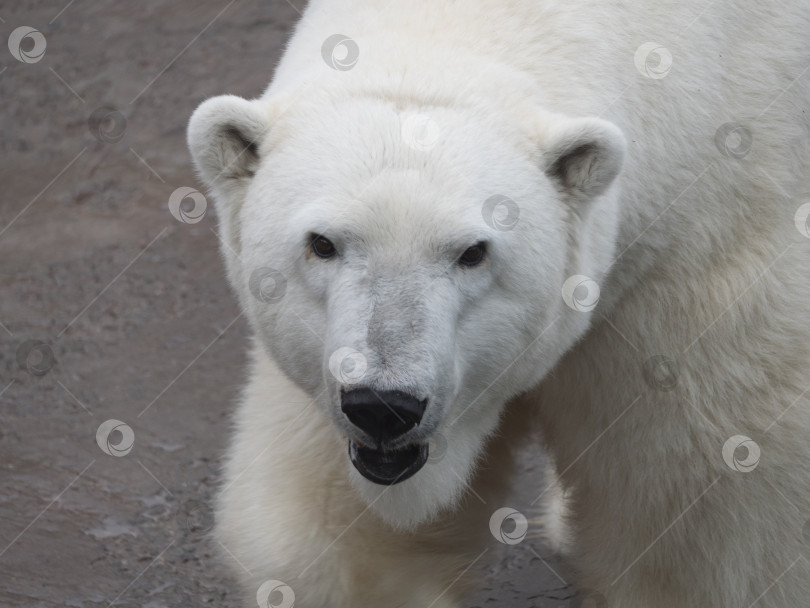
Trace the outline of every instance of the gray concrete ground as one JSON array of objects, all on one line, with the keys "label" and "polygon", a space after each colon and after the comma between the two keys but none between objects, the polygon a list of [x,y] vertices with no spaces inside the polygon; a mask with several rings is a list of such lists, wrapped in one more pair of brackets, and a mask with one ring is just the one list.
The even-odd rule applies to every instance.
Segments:
[{"label": "gray concrete ground", "polygon": [[[206,533],[212,525],[209,506],[226,440],[230,403],[241,380],[247,329],[225,282],[217,250],[213,213],[194,224],[179,223],[167,210],[168,197],[180,186],[197,186],[185,147],[185,124],[194,107],[208,96],[227,92],[254,97],[265,87],[299,10],[288,2],[156,0],[101,2],[59,0],[8,3],[0,9],[0,94],[2,99],[0,185],[0,596],[0,607],[111,606],[151,608],[193,605],[236,606],[238,594]],[[495,548],[472,568],[481,583],[468,606],[568,606],[572,591],[552,570],[566,576],[541,543],[528,539],[517,546]],[[96,429],[109,418],[125,422],[134,430],[135,446],[124,458],[105,455],[96,443]],[[511,505],[527,512],[540,480],[535,457],[527,457],[524,476]],[[36,33],[23,41],[18,60],[4,42],[22,25],[40,31],[47,49],[39,59]]]}]

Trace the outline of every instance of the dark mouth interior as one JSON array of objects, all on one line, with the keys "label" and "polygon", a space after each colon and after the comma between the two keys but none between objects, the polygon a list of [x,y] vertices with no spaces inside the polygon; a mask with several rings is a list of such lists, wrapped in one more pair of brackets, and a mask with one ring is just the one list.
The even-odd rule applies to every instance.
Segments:
[{"label": "dark mouth interior", "polygon": [[352,463],[358,471],[367,479],[381,485],[392,485],[408,479],[422,468],[428,459],[428,444],[417,444],[393,451],[386,451],[362,446],[349,439],[349,456]]}]

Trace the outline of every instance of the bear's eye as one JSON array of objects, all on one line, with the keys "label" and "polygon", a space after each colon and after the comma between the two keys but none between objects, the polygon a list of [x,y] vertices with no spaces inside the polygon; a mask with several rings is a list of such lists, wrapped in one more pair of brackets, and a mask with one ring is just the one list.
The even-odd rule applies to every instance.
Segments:
[{"label": "bear's eye", "polygon": [[325,259],[331,258],[337,253],[334,245],[330,240],[323,236],[319,235],[314,235],[311,245],[311,250],[319,257]]},{"label": "bear's eye", "polygon": [[486,247],[485,243],[478,243],[465,250],[458,260],[459,264],[470,267],[480,264],[484,258],[486,251]]}]

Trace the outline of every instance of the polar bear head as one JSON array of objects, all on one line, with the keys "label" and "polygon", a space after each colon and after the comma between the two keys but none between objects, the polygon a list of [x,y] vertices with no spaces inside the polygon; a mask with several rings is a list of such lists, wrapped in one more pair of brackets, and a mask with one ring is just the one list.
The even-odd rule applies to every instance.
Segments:
[{"label": "polar bear head", "polygon": [[255,334],[279,367],[316,401],[347,441],[347,470],[353,484],[373,510],[394,526],[406,528],[427,520],[458,500],[474,470],[486,438],[495,430],[506,401],[536,385],[562,355],[584,334],[614,253],[618,213],[616,178],[622,165],[626,142],[617,127],[601,119],[564,117],[537,109],[518,116],[458,103],[412,106],[413,101],[309,92],[304,99],[216,97],[203,103],[191,118],[187,139],[196,165],[216,201],[227,273]]}]

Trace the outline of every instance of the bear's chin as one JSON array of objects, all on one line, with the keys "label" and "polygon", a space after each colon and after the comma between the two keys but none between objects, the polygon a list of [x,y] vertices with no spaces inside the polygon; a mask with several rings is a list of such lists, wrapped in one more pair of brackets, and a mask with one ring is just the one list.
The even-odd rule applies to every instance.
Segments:
[{"label": "bear's chin", "polygon": [[363,477],[353,466],[349,465],[349,475],[351,484],[371,510],[390,526],[399,531],[411,531],[423,524],[429,523],[445,512],[452,510],[458,503],[474,468],[475,456],[474,449],[467,453],[453,453],[449,450],[435,461],[430,460],[412,477],[393,485],[378,485]]}]

